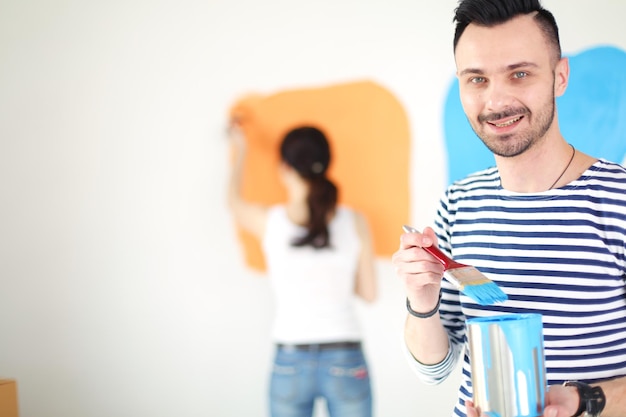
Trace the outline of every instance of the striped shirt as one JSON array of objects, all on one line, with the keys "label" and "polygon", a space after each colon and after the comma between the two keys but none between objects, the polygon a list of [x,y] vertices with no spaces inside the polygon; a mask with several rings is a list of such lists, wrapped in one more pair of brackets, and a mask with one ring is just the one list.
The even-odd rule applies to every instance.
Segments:
[{"label": "striped shirt", "polygon": [[501,188],[498,170],[494,167],[474,174],[449,186],[440,202],[435,224],[440,247],[457,261],[474,266],[499,285],[509,298],[505,303],[482,307],[443,280],[440,315],[449,335],[450,349],[448,356],[439,365],[427,366],[416,362],[404,348],[413,368],[425,383],[437,384],[449,375],[463,354],[462,378],[454,416],[466,416],[464,400],[472,397],[471,377],[465,325],[466,319],[510,313],[539,313],[543,315],[545,364],[548,385],[561,384],[567,380],[579,380],[591,383],[626,374],[626,169],[620,165],[600,159],[576,180],[561,188],[539,193],[514,193]]}]

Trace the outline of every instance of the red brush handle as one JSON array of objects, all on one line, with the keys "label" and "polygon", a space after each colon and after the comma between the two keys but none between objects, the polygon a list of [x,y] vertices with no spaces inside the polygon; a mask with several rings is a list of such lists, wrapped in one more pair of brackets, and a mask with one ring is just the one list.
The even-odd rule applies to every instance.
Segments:
[{"label": "red brush handle", "polygon": [[467,265],[457,262],[451,259],[445,254],[437,247],[433,245],[426,247],[421,248],[433,256],[439,261],[441,262],[445,270],[456,268],[466,267]]},{"label": "red brush handle", "polygon": [[[454,261],[442,252],[438,247],[432,245],[428,247],[421,247],[426,251],[440,261],[444,267],[444,270],[450,270],[448,269],[467,267],[467,265]],[[403,225],[403,230],[407,233],[420,233],[417,229],[407,225]]]}]

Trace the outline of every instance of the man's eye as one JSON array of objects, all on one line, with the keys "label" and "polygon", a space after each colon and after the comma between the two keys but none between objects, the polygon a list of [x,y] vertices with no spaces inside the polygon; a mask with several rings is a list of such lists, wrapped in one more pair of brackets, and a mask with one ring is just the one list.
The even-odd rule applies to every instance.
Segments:
[{"label": "man's eye", "polygon": [[471,83],[476,84],[484,83],[485,82],[485,78],[483,77],[472,77],[470,80]]},{"label": "man's eye", "polygon": [[513,77],[518,79],[523,78],[524,78],[528,75],[527,72],[523,71],[518,71],[513,74]]}]

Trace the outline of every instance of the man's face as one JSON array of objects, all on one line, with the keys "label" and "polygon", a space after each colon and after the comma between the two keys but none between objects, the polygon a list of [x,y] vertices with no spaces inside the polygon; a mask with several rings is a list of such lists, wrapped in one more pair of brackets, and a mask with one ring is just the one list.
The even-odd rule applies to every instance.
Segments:
[{"label": "man's face", "polygon": [[567,84],[568,68],[566,59],[556,60],[555,53],[531,15],[517,17],[503,24],[492,27],[486,27],[470,24],[459,39],[455,53],[461,100],[466,115],[474,131],[494,154],[505,157],[511,157],[520,154],[543,138],[551,130],[555,116],[555,96],[563,94]]}]

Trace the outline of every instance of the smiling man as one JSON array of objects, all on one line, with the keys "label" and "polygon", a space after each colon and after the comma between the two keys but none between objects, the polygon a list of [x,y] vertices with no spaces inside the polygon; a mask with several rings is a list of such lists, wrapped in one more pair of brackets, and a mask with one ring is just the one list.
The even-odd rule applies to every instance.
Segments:
[{"label": "smiling man", "polygon": [[[458,72],[460,94],[463,108],[474,131],[494,155],[501,171],[509,166],[514,169],[511,175],[501,175],[502,181],[512,181],[502,186],[512,191],[525,192],[544,191],[558,185],[558,181],[576,178],[596,160],[577,151],[561,136],[556,115],[555,98],[565,92],[569,74],[568,58],[562,58],[556,26],[552,28],[549,16],[536,14],[520,14],[501,24],[494,26],[470,24],[456,37],[455,55]],[[565,167],[571,172],[565,179]]]},{"label": "smiling man", "polygon": [[[408,313],[405,328],[406,355],[412,367],[425,383],[438,383],[445,379],[463,356],[463,375],[454,416],[479,416],[480,412],[472,402],[471,368],[465,325],[467,319],[510,313],[542,313],[544,348],[548,389],[544,417],[596,416],[625,417],[626,409],[626,169],[616,163],[586,155],[570,145],[559,129],[556,98],[566,92],[569,75],[568,59],[562,57],[557,25],[552,14],[533,0],[461,0],[455,15],[454,51],[462,106],[474,132],[494,155],[496,166],[469,176],[450,185],[441,198],[433,228],[402,235],[399,250],[392,256],[395,268],[406,289]],[[480,306],[443,279],[443,266],[421,248],[435,244],[458,261],[475,266],[507,292],[508,300],[494,306]]]}]

